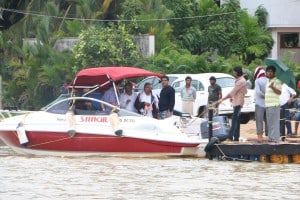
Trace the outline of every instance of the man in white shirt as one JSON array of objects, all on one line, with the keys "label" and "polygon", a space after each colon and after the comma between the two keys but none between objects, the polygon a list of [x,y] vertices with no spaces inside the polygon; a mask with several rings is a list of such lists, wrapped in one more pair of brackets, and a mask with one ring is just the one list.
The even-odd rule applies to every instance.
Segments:
[{"label": "man in white shirt", "polygon": [[267,137],[267,130],[266,115],[265,100],[265,96],[266,86],[268,79],[266,76],[266,73],[263,67],[259,66],[255,69],[254,78],[255,88],[255,115],[256,127],[257,135],[259,140],[263,139],[264,128],[265,130],[265,134]]},{"label": "man in white shirt", "polygon": [[125,85],[125,89],[123,93],[120,96],[120,107],[127,110],[134,112],[138,112],[137,111],[134,106],[135,101],[137,97],[137,94],[131,91],[133,87],[131,82],[127,82]]},{"label": "man in white shirt", "polygon": [[182,112],[187,113],[188,113],[192,116],[193,116],[194,102],[196,98],[196,89],[191,85],[192,79],[190,76],[187,76],[185,79],[186,85],[181,89],[182,107]]},{"label": "man in white shirt", "polygon": [[281,136],[285,136],[285,125],[287,129],[287,136],[291,136],[292,135],[292,131],[290,119],[291,119],[289,109],[291,108],[293,100],[296,95],[296,94],[295,90],[291,88],[287,85],[284,82],[282,85],[282,91],[280,97],[280,134]]}]

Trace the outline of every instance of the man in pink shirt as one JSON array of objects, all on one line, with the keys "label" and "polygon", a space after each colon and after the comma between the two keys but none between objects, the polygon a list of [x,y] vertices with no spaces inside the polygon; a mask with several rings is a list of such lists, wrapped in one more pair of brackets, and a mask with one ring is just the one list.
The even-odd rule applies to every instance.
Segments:
[{"label": "man in pink shirt", "polygon": [[240,133],[240,115],[241,109],[244,104],[244,99],[246,92],[247,94],[246,82],[245,78],[243,76],[243,72],[241,67],[235,67],[233,70],[233,74],[236,79],[235,86],[232,91],[223,98],[218,101],[219,105],[224,100],[230,98],[232,103],[233,109],[231,128],[229,134],[229,140],[239,141]]}]

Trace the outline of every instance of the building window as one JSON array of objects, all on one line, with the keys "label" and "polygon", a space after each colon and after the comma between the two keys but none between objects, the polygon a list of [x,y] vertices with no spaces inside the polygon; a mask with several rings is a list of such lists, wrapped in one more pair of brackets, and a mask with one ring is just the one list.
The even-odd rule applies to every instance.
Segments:
[{"label": "building window", "polygon": [[280,47],[283,48],[300,48],[299,35],[299,33],[282,33],[280,36]]}]

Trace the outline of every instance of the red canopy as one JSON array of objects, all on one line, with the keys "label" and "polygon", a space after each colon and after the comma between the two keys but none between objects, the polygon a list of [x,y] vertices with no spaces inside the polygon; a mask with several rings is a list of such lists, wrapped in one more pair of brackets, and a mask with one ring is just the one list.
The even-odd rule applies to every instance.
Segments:
[{"label": "red canopy", "polygon": [[161,77],[163,75],[162,74],[149,71],[140,68],[130,67],[118,66],[120,67],[97,67],[84,69],[78,72],[77,74],[71,83],[71,85],[75,86],[79,86],[94,85],[98,84],[100,85],[110,80],[115,81],[120,81],[124,79],[134,78],[138,77],[155,76]]}]

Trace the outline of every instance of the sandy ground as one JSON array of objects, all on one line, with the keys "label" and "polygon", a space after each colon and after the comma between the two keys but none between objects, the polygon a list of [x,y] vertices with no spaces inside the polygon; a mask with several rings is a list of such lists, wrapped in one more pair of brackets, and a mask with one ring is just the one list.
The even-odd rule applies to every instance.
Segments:
[{"label": "sandy ground", "polygon": [[[256,129],[256,124],[254,120],[250,120],[247,124],[241,124],[240,131],[241,131],[240,133],[241,137],[246,138],[257,138]],[[294,126],[295,122],[293,121],[291,122],[292,128],[292,132],[294,132]],[[300,133],[299,135],[299,131],[298,129],[298,133],[297,137],[299,137]],[[263,137],[266,138],[266,136]]]},{"label": "sandy ground", "polygon": [[247,138],[252,137],[250,138],[257,137],[256,130],[256,125],[254,120],[250,120],[247,124],[241,124],[240,129],[241,138],[242,137]]}]

